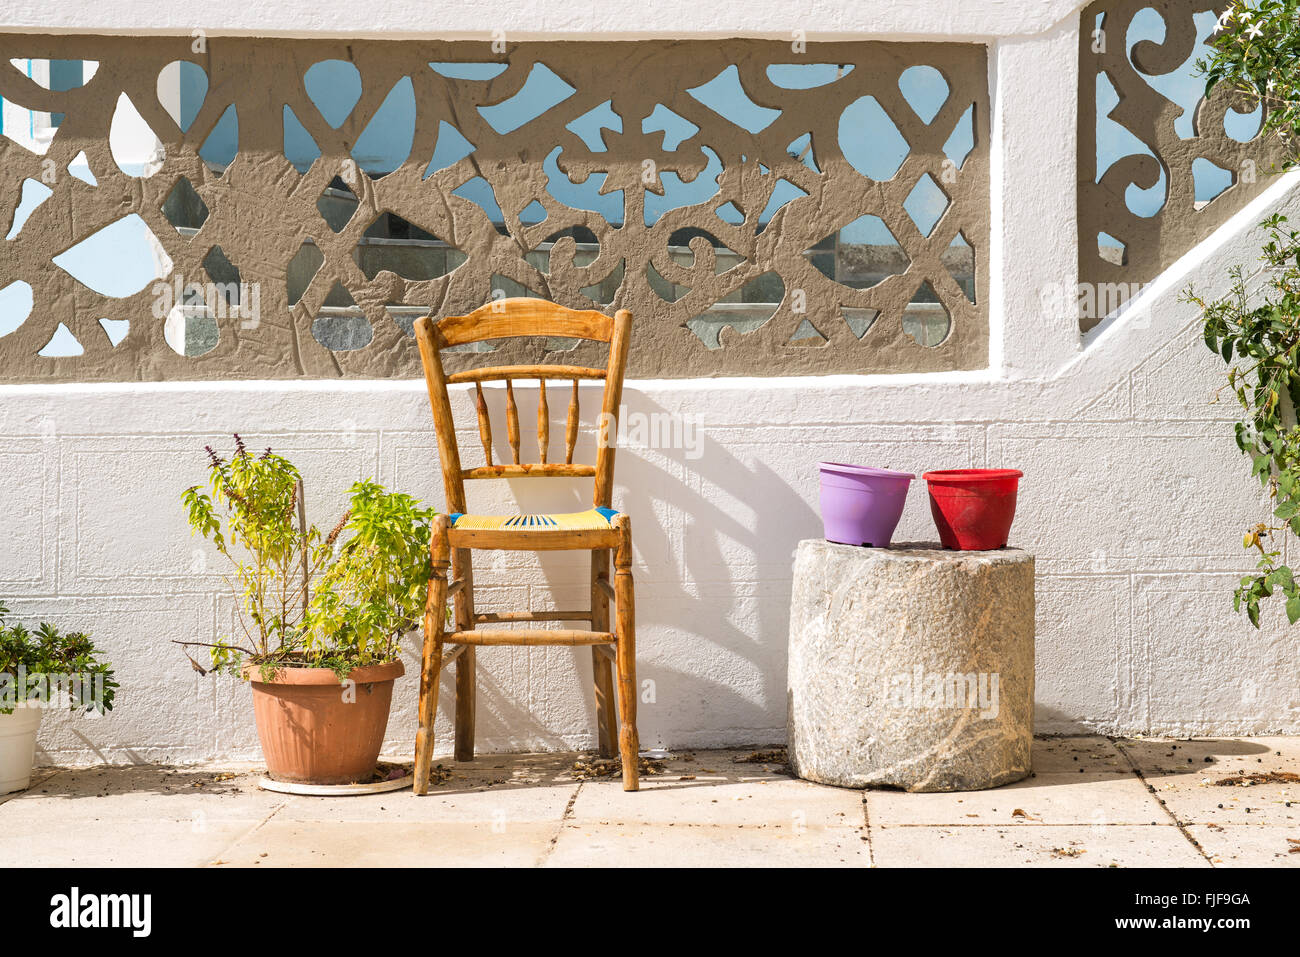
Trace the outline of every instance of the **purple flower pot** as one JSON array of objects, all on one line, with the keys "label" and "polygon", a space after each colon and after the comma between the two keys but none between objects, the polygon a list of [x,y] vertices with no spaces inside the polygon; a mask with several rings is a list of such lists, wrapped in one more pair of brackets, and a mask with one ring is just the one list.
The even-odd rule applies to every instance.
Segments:
[{"label": "purple flower pot", "polygon": [[916,476],[910,473],[829,462],[820,462],[820,502],[826,540],[837,543],[883,547],[889,545],[902,513],[910,483]]}]

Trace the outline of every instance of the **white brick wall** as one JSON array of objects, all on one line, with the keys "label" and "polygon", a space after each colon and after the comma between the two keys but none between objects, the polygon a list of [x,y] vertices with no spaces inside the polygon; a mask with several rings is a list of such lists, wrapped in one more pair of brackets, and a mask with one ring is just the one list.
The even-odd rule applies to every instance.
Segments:
[{"label": "white brick wall", "polygon": [[[497,27],[551,35],[735,34],[936,35],[993,42],[994,240],[990,254],[994,342],[989,371],[949,375],[631,382],[629,410],[702,415],[703,456],[692,460],[681,450],[621,452],[616,502],[635,518],[640,674],[656,683],[656,701],[639,712],[644,745],[692,746],[779,742],[784,739],[786,630],[791,552],[798,539],[820,535],[815,461],[826,458],[901,467],[1016,466],[1026,472],[1013,539],[1038,554],[1038,727],[1044,731],[1236,733],[1300,730],[1300,667],[1285,619],[1271,608],[1259,633],[1230,611],[1234,579],[1252,564],[1239,546],[1241,526],[1263,514],[1263,498],[1231,440],[1232,407],[1209,402],[1223,369],[1200,343],[1195,311],[1177,300],[1189,280],[1210,293],[1223,288],[1229,265],[1254,263],[1261,240],[1253,224],[1278,205],[1300,216],[1294,176],[1272,190],[1168,272],[1145,296],[1149,322],[1122,318],[1080,340],[1071,322],[1041,315],[1038,296],[1045,283],[1074,284],[1074,4],[903,2],[867,5],[838,0],[796,24],[777,3],[487,7],[445,4],[414,28],[409,6],[378,2],[367,7],[369,33],[464,35]],[[180,489],[201,479],[207,442],[227,447],[231,430],[290,454],[307,475],[311,520],[332,525],[349,482],[368,475],[441,504],[436,454],[421,382],[0,386],[0,494],[8,528],[0,556],[0,591],[20,613],[91,630],[116,662],[124,686],[118,710],[107,720],[48,719],[40,740],[48,758],[76,761],[182,760],[255,756],[257,748],[246,686],[195,674],[170,639],[215,635],[232,613],[210,556],[190,540],[179,503]],[[498,649],[480,654],[479,741],[484,749],[574,747],[592,744],[589,653],[563,649]],[[479,568],[481,605],[539,605],[556,588],[558,606],[583,601],[581,558],[550,554],[540,562],[496,555]],[[119,2],[10,5],[7,24],[89,30],[192,29],[176,8]],[[230,30],[299,33],[355,22],[340,0],[270,9],[236,0],[215,13]],[[395,753],[409,750],[414,733],[415,678],[400,681],[388,742]],[[934,538],[923,487],[910,495],[899,537]],[[526,509],[580,504],[573,488],[548,501],[528,483],[516,483]],[[461,392],[457,416],[468,426],[473,411]],[[440,750],[449,746],[450,723],[439,726]]]}]

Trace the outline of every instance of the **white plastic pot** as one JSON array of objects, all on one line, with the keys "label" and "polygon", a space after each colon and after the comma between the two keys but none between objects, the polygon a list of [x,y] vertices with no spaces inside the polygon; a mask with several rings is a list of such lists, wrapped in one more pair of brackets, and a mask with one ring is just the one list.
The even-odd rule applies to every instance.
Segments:
[{"label": "white plastic pot", "polygon": [[0,794],[24,790],[29,786],[35,757],[36,740],[44,709],[37,707],[18,707],[10,714],[0,714]]}]

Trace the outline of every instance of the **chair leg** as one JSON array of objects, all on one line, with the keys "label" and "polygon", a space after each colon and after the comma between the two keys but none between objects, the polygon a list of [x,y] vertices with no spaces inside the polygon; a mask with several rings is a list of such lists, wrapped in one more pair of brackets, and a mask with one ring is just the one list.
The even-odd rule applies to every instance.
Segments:
[{"label": "chair leg", "polygon": [[620,536],[615,555],[615,584],[618,690],[622,724],[619,735],[620,748],[622,756],[624,791],[635,791],[639,789],[639,739],[636,722],[637,688],[635,654],[635,614],[633,576],[631,571],[632,551],[630,520],[627,516],[619,516],[617,520]]},{"label": "chair leg", "polygon": [[[613,663],[600,647],[592,647],[592,659],[597,717],[599,755],[603,758],[612,758],[616,751],[618,739],[618,726],[613,669]],[[607,595],[596,583],[602,579],[608,583],[610,554],[608,549],[598,549],[592,551],[592,585],[591,589],[592,629],[596,631],[609,631],[609,604]]]},{"label": "chair leg", "polygon": [[446,516],[439,515],[435,519],[431,541],[432,575],[429,585],[424,624],[424,636],[419,695],[419,728],[416,742],[413,790],[416,795],[427,795],[434,740],[434,728],[436,720],[441,663],[445,635],[448,553]]},{"label": "chair leg", "polygon": [[[475,744],[476,695],[476,648],[468,645],[456,660],[455,752],[456,761],[473,761]],[[453,577],[464,580],[465,585],[455,597],[455,618],[458,631],[473,629],[474,612],[472,559],[470,549],[456,549],[452,555]]]}]

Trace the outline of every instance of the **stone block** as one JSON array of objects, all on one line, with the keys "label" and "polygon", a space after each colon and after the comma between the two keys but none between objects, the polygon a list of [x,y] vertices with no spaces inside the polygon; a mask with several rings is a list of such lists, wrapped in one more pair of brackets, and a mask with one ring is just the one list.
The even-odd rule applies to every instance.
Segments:
[{"label": "stone block", "polygon": [[1019,548],[974,553],[946,551],[934,546],[903,545],[878,550],[807,539],[798,546],[794,569],[789,642],[788,707],[790,761],[797,774],[811,781],[850,787],[892,787],[915,791],[969,790],[999,786],[1026,777],[1031,770],[1034,664],[1034,559]]}]

